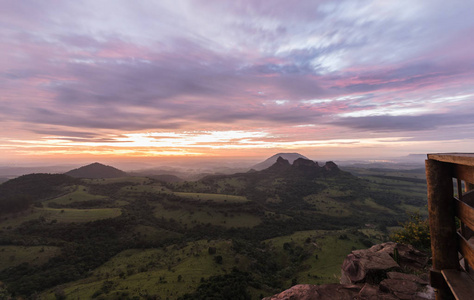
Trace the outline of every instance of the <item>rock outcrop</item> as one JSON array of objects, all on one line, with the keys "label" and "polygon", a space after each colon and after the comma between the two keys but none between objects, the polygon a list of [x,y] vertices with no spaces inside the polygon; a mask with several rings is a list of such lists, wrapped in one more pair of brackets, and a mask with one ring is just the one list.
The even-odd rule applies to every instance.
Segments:
[{"label": "rock outcrop", "polygon": [[352,251],[343,262],[341,269],[341,284],[310,285],[306,284],[297,285],[279,294],[263,299],[268,300],[295,300],[318,299],[352,299],[369,300],[384,299],[388,300],[407,299],[417,300],[428,299],[435,299],[434,291],[429,284],[426,270],[429,259],[426,254],[409,245],[388,242],[383,244],[375,245],[368,249]]},{"label": "rock outcrop", "polygon": [[332,161],[328,161],[323,167],[325,170],[330,171],[340,171],[340,170],[337,165],[333,162]]},{"label": "rock outcrop", "polygon": [[257,171],[260,171],[270,167],[271,166],[276,162],[279,157],[289,161],[290,165],[291,164],[296,160],[300,158],[302,158],[308,160],[308,158],[298,153],[279,153],[272,156],[264,161],[253,166],[251,168]]},{"label": "rock outcrop", "polygon": [[298,158],[293,162],[293,166],[296,167],[308,167],[312,168],[319,167],[318,163],[308,159]]},{"label": "rock outcrop", "polygon": [[320,166],[317,162],[307,159],[303,158],[297,158],[292,164],[287,160],[281,157],[278,157],[275,163],[271,166],[259,172],[265,174],[269,174],[276,175],[274,174],[284,175],[292,177],[316,178],[322,176],[334,176],[343,173],[334,162],[328,161],[324,166]]}]

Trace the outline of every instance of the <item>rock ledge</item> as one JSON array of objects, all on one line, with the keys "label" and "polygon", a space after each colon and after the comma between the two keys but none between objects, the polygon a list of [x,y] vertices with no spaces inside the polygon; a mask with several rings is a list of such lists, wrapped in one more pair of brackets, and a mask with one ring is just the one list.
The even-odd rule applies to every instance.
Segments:
[{"label": "rock ledge", "polygon": [[389,242],[375,245],[368,249],[352,251],[346,258],[341,267],[341,284],[312,285],[302,284],[294,286],[287,290],[273,296],[264,298],[264,300],[301,300],[320,299],[343,300],[347,299],[374,300],[380,299],[391,300],[396,300],[400,299],[413,300],[435,299],[434,289],[429,285],[427,270],[428,256],[410,245]]}]

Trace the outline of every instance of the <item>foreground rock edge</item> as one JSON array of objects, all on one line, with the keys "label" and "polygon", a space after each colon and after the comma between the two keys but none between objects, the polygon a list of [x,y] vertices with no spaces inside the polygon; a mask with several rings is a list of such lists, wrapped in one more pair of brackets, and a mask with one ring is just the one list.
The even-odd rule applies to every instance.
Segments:
[{"label": "foreground rock edge", "polygon": [[417,250],[413,246],[391,242],[375,245],[368,249],[352,251],[345,259],[341,267],[341,283],[318,285],[302,284],[296,285],[278,294],[263,299],[266,300],[299,300],[322,299],[355,299],[366,300],[384,299],[388,300],[407,299],[419,300],[426,299],[435,299],[434,289],[429,284],[427,270],[429,259],[427,253]]}]

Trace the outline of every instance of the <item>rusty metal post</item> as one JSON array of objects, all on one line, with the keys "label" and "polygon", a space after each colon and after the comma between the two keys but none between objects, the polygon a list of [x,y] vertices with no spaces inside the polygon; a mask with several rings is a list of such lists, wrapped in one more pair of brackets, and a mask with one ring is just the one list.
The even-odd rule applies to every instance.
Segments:
[{"label": "rusty metal post", "polygon": [[[432,256],[433,268],[436,272],[445,269],[459,269],[458,253],[457,246],[455,221],[454,217],[455,215],[453,197],[453,184],[450,164],[429,159],[425,161],[427,181],[428,203]],[[436,298],[438,300],[452,299],[452,295],[449,289],[444,289],[438,288]]]}]

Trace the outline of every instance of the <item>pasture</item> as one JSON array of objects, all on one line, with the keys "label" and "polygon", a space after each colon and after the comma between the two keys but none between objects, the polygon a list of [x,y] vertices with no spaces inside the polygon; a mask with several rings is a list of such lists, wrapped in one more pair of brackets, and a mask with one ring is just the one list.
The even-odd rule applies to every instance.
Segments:
[{"label": "pasture", "polygon": [[243,196],[239,196],[223,194],[200,193],[177,192],[174,192],[174,194],[181,197],[198,201],[208,201],[230,203],[239,203],[248,202],[247,198]]},{"label": "pasture", "polygon": [[178,208],[174,209],[165,209],[162,204],[156,204],[156,207],[154,211],[154,216],[158,218],[173,219],[190,227],[200,224],[201,225],[209,224],[217,226],[222,226],[227,228],[234,227],[253,227],[261,223],[261,219],[257,216],[248,213],[240,212],[229,212],[212,209],[211,207],[203,207],[193,210],[182,209]]},{"label": "pasture", "polygon": [[88,192],[88,188],[86,186],[80,185],[76,185],[72,187],[73,191],[69,193],[56,198],[51,199],[46,201],[43,201],[43,205],[47,205],[52,202],[56,203],[60,205],[65,205],[80,201],[86,201],[103,199],[107,199],[107,197],[105,196],[97,195],[93,195]]},{"label": "pasture", "polygon": [[[123,251],[92,272],[91,276],[85,279],[66,284],[61,287],[68,299],[90,299],[95,295],[103,294],[114,299],[121,298],[158,295],[165,299],[175,299],[184,294],[193,292],[200,283],[202,278],[207,278],[214,275],[229,273],[236,264],[234,255],[231,249],[231,243],[227,241],[206,241],[202,240],[189,243],[182,248],[175,245],[160,249],[131,249]],[[54,290],[50,290],[41,295],[46,299],[55,299]],[[209,247],[216,247],[216,255],[211,255],[207,252]],[[222,264],[218,264],[214,258],[217,254],[223,257]]]},{"label": "pasture", "polygon": [[64,209],[42,208],[43,209],[38,209],[41,215],[48,221],[67,222],[67,223],[74,222],[86,222],[104,219],[117,217],[121,215],[121,208],[110,208],[88,209],[70,209],[66,208]]},{"label": "pasture", "polygon": [[59,254],[61,250],[57,247],[49,246],[22,246],[4,245],[0,245],[0,271],[12,267],[17,266],[23,263],[37,266],[41,265],[45,263],[51,258]]}]

